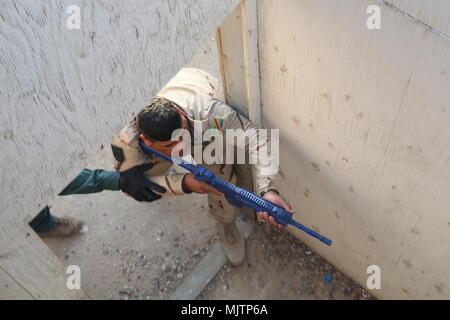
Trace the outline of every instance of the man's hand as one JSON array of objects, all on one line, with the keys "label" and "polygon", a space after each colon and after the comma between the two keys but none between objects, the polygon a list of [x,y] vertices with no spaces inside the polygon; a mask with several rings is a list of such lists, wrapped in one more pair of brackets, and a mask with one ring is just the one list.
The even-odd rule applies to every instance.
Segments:
[{"label": "man's hand", "polygon": [[207,183],[203,181],[196,180],[193,173],[187,173],[184,177],[182,182],[182,186],[183,190],[187,190],[196,193],[203,194],[208,193],[212,193],[222,197],[225,195],[215,188],[211,186]]},{"label": "man's hand", "polygon": [[119,189],[125,192],[138,201],[143,201],[150,202],[161,198],[161,196],[153,191],[161,193],[167,192],[165,188],[149,180],[143,174],[154,166],[151,162],[147,164],[145,164],[133,167],[127,170],[120,173],[119,185]]},{"label": "man's hand", "polygon": [[[262,196],[267,200],[268,200],[281,207],[288,211],[289,213],[293,214],[292,208],[291,208],[290,204],[274,191],[268,191]],[[285,227],[282,225],[277,223],[273,217],[271,216],[266,212],[258,212],[257,214],[265,221],[270,223],[275,226],[280,227]]]}]

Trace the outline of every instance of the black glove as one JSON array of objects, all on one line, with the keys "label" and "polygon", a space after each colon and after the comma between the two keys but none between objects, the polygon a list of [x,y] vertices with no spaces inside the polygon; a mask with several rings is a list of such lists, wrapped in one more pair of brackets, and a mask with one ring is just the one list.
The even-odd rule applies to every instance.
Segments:
[{"label": "black glove", "polygon": [[152,190],[154,190],[160,193],[165,193],[167,189],[147,179],[144,175],[145,172],[151,169],[154,165],[153,163],[149,163],[133,167],[127,170],[120,173],[119,185],[119,189],[123,191],[131,196],[138,201],[145,201],[150,202],[161,198],[161,195],[157,194]]}]

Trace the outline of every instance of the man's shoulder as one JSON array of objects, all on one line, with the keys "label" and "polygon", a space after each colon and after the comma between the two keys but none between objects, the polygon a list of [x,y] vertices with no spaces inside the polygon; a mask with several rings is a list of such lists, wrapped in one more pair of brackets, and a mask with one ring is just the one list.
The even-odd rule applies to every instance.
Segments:
[{"label": "man's shoulder", "polygon": [[226,119],[224,118],[233,117],[231,118],[239,117],[244,120],[249,121],[248,117],[244,114],[237,108],[222,101],[218,99],[217,99],[212,98],[211,101],[209,112],[209,117],[212,118],[216,117]]},{"label": "man's shoulder", "polygon": [[129,123],[121,130],[120,131],[117,136],[116,141],[118,140],[121,142],[131,146],[132,145],[136,145],[137,147],[137,141],[140,135],[140,133],[137,127],[135,118]]}]

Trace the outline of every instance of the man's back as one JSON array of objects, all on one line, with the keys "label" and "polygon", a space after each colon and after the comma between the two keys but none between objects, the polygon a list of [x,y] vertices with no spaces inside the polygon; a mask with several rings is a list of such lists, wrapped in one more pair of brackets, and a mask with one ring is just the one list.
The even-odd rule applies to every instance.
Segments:
[{"label": "man's back", "polygon": [[210,107],[211,99],[218,99],[220,96],[220,89],[218,80],[213,76],[203,70],[195,68],[182,68],[155,96],[164,98],[174,103],[182,108],[186,112],[188,117],[197,120],[204,120],[207,116],[208,108]]}]

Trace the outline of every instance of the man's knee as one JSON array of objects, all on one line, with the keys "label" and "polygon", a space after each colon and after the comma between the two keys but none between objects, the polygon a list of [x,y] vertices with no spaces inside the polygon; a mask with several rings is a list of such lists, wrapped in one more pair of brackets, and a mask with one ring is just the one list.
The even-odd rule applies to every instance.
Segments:
[{"label": "man's knee", "polygon": [[208,194],[209,211],[212,216],[218,221],[222,223],[228,224],[233,222],[238,214],[239,208],[233,206],[225,199],[221,197],[217,196],[213,194]]},{"label": "man's knee", "polygon": [[[227,200],[222,197],[209,193],[208,196],[209,210],[211,215],[219,222],[227,224],[232,223],[235,219],[239,212],[239,208],[232,206]],[[215,164],[211,165],[207,165],[206,168],[214,172],[214,174],[231,183],[236,184],[237,178],[233,171],[233,166],[228,164]]]}]

